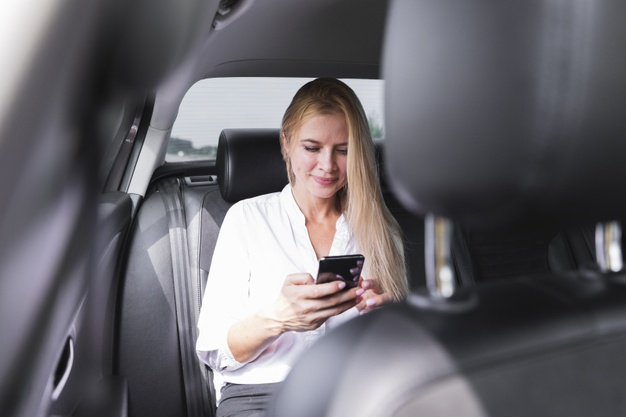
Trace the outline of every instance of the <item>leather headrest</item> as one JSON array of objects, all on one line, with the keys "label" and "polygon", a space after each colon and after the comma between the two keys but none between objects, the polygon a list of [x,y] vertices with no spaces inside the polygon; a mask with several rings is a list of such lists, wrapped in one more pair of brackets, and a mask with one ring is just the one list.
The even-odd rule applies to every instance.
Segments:
[{"label": "leather headrest", "polygon": [[402,202],[412,211],[422,213],[430,212],[468,223],[489,224],[541,219],[574,222],[619,219],[624,216],[626,205],[626,116],[626,27],[623,23],[626,4],[620,0],[581,2],[534,0],[515,2],[415,0],[393,0],[389,10],[383,58],[383,75],[386,81],[385,102],[386,128],[385,163],[392,187]]},{"label": "leather headrest", "polygon": [[218,145],[216,160],[219,187],[224,200],[233,203],[240,200],[268,193],[279,191],[288,183],[285,163],[281,154],[279,129],[226,129],[221,132]]}]

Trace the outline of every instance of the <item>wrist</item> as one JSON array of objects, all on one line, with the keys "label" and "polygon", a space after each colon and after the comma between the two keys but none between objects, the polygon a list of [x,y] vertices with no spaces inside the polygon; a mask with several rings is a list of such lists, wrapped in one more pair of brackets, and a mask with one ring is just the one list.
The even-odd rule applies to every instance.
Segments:
[{"label": "wrist", "polygon": [[260,328],[266,329],[267,333],[274,337],[277,337],[283,334],[286,330],[284,324],[270,308],[266,308],[257,312],[254,317],[258,324]]}]

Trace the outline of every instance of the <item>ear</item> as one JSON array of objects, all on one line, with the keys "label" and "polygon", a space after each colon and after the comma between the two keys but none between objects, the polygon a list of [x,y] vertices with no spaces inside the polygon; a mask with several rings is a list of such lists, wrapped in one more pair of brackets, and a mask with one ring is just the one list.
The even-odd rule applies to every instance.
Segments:
[{"label": "ear", "polygon": [[283,131],[281,129],[280,134],[280,138],[281,152],[284,160],[287,160],[288,155],[287,152],[288,146],[287,142],[286,137]]},{"label": "ear", "polygon": [[295,177],[292,170],[290,158],[288,153],[289,145],[287,141],[286,136],[281,128],[280,137],[281,151],[284,162],[285,161],[288,178],[290,183],[293,184],[295,183]]}]

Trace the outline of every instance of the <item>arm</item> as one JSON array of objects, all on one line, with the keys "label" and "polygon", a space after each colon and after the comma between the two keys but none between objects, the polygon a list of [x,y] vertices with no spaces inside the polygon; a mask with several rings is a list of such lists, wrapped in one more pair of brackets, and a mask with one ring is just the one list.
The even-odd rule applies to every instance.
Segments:
[{"label": "arm", "polygon": [[310,274],[292,274],[287,277],[280,293],[274,303],[252,315],[232,325],[228,334],[228,345],[233,356],[238,362],[249,362],[256,358],[283,333],[290,331],[304,331],[316,329],[320,326],[329,318],[349,309],[356,304],[356,288],[346,291],[340,291],[345,287],[345,283],[340,281],[316,285]]},{"label": "arm", "polygon": [[201,310],[198,322],[198,338],[196,346],[199,357],[213,369],[219,372],[226,370],[233,370],[241,366],[231,355],[227,343],[227,335],[231,325],[245,317],[247,299],[250,264],[245,235],[241,231],[240,225],[245,222],[245,216],[241,205],[235,203],[227,213],[221,226],[216,244],[204,294]]},{"label": "arm", "polygon": [[356,302],[356,289],[339,292],[339,283],[315,284],[310,274],[294,274],[287,276],[277,297],[266,306],[256,311],[250,312],[248,300],[250,271],[251,267],[247,244],[247,238],[249,231],[246,227],[246,220],[240,206],[235,205],[229,211],[223,223],[216,246],[204,297],[198,325],[199,335],[196,347],[200,358],[217,371],[234,370],[255,359],[282,334],[289,331],[303,331],[319,327],[327,318],[340,313],[354,306]]}]

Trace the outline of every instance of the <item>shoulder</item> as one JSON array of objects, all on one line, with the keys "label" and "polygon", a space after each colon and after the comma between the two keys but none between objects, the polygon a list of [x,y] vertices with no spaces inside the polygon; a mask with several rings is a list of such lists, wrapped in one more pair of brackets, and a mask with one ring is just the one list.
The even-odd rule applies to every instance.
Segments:
[{"label": "shoulder", "polygon": [[232,207],[239,206],[239,209],[255,209],[262,208],[266,206],[278,205],[281,203],[280,198],[281,192],[275,192],[254,197],[242,200],[236,203]]},{"label": "shoulder", "polygon": [[227,216],[231,217],[235,216],[252,217],[276,210],[281,205],[280,192],[276,192],[262,195],[242,200],[234,204],[228,211]]}]

